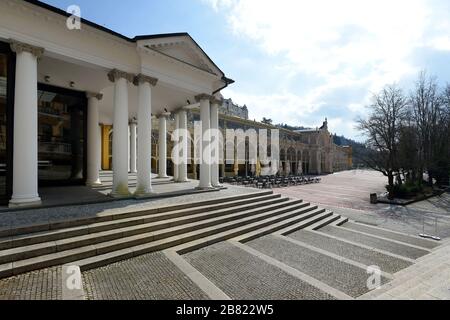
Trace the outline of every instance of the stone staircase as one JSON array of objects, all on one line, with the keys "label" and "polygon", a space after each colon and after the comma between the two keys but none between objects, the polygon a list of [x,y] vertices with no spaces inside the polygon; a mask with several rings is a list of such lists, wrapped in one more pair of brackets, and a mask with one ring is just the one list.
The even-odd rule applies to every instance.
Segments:
[{"label": "stone staircase", "polygon": [[[219,240],[229,240],[214,244],[213,237],[206,248],[199,242],[197,246],[192,242],[177,246],[165,251],[185,274],[213,299],[394,299],[448,299],[450,294],[450,243],[446,244],[353,221],[324,210],[322,213],[293,222],[289,219],[233,237],[224,237]],[[375,290],[368,285],[369,275],[368,270],[375,267],[380,270],[380,287]]]},{"label": "stone staircase", "polygon": [[271,190],[217,199],[193,202],[137,211],[114,213],[106,212],[98,214],[94,217],[80,218],[68,221],[26,226],[0,230],[0,278],[16,275],[39,269],[66,264],[78,265],[83,271],[148,253],[175,247],[180,254],[204,247],[214,243],[240,236],[248,240],[294,225],[311,226],[322,226],[339,220],[340,216],[300,200],[294,200],[276,195]]}]

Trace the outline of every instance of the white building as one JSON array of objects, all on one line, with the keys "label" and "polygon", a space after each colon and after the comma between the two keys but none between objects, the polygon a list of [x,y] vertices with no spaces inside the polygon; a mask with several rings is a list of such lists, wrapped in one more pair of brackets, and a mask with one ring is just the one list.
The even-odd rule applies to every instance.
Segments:
[{"label": "white building", "polygon": [[[41,202],[38,185],[99,184],[101,139],[99,123],[112,125],[114,131],[112,143],[113,175],[113,197],[129,196],[128,171],[137,171],[138,183],[136,194],[143,195],[151,193],[151,115],[159,117],[160,130],[164,131],[167,113],[176,113],[179,127],[186,127],[186,108],[192,107],[189,101],[200,107],[203,130],[218,126],[218,106],[223,103],[218,99],[220,90],[232,83],[219,68],[187,33],[140,36],[131,39],[88,21],[81,20],[81,29],[72,29],[67,26],[69,15],[65,12],[37,1],[1,0],[0,6],[0,199],[11,206],[30,206]],[[218,168],[202,163],[200,170],[200,188],[211,188],[218,176]],[[179,179],[186,179],[186,164],[178,168]],[[159,141],[160,154],[166,155],[166,141]],[[164,176],[166,159],[162,156],[159,175]],[[127,163],[131,153],[130,168]]]}]

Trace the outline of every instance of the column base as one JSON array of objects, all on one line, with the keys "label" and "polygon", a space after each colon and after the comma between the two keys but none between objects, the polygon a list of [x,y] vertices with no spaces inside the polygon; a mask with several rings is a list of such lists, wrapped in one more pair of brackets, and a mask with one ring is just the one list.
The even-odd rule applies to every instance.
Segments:
[{"label": "column base", "polygon": [[202,187],[203,186],[199,186],[194,189],[199,190],[205,191],[210,190],[215,190],[217,189],[212,186]]},{"label": "column base", "polygon": [[117,199],[130,198],[132,197],[132,194],[130,192],[124,193],[126,192],[122,192],[114,191],[110,193],[109,196]]},{"label": "column base", "polygon": [[134,193],[134,197],[137,199],[139,199],[148,198],[153,196],[157,193],[154,193],[152,189],[144,191],[137,191]]},{"label": "column base", "polygon": [[223,188],[224,188],[224,185],[220,184],[216,184],[218,185],[213,185],[213,188],[220,188],[218,189]]},{"label": "column base", "polygon": [[12,198],[9,203],[9,208],[15,208],[30,207],[39,206],[43,203],[42,202],[40,197],[32,197],[34,198],[30,198],[16,199]]},{"label": "column base", "polygon": [[158,175],[157,179],[158,178],[160,179],[169,178],[169,176],[167,175]]},{"label": "column base", "polygon": [[99,180],[92,182],[86,182],[86,186],[91,187],[96,187],[101,186],[103,185],[101,181]]}]

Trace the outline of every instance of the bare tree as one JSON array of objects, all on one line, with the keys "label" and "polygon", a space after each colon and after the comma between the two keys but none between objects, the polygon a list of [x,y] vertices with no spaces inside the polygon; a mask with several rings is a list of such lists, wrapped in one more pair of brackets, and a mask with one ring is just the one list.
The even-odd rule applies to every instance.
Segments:
[{"label": "bare tree", "polygon": [[388,177],[389,190],[389,197],[393,198],[394,178],[399,171],[399,163],[398,159],[399,151],[398,147],[402,123],[405,120],[407,100],[401,89],[395,84],[389,85],[382,89],[380,93],[373,95],[371,106],[367,106],[370,110],[370,114],[367,120],[363,119],[358,119],[358,129],[364,133],[367,137],[367,147],[369,151],[368,155],[365,160],[367,166],[382,173]]},{"label": "bare tree", "polygon": [[422,71],[419,76],[416,86],[410,97],[410,102],[411,114],[415,129],[418,136],[418,160],[419,168],[418,172],[420,176],[418,182],[421,183],[423,179],[422,177],[425,170],[428,172],[428,182],[431,187],[433,183],[433,178],[436,168],[435,158],[440,137],[439,120],[443,104],[443,99],[438,87],[436,78],[427,76],[426,72]]}]

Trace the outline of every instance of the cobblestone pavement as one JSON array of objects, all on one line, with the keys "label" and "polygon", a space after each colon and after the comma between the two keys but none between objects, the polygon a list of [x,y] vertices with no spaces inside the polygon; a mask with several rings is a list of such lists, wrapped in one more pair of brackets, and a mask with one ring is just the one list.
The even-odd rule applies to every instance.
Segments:
[{"label": "cobblestone pavement", "polygon": [[303,300],[334,299],[330,295],[273,266],[250,254],[226,242],[222,242],[184,255],[185,259],[217,286],[227,294],[230,298],[243,300],[252,299],[264,300],[268,299],[285,300]]},{"label": "cobblestone pavement", "polygon": [[365,265],[370,266],[375,265],[380,267],[384,271],[393,274],[411,265],[410,262],[368,249],[331,238],[316,232],[304,230],[300,230],[289,235],[290,238],[301,241],[315,247],[335,254],[348,259],[359,262]]},{"label": "cobblestone pavement", "polygon": [[4,279],[0,279],[0,300],[60,300],[62,297],[62,290],[61,267],[53,267],[32,272]]},{"label": "cobblestone pavement", "polygon": [[196,300],[204,300],[209,298],[188,278],[161,252],[141,256],[104,267],[88,271],[83,273],[83,280],[85,293],[88,300]]},{"label": "cobblestone pavement", "polygon": [[315,204],[356,221],[378,226],[400,232],[415,235],[423,232],[445,238],[450,237],[450,193],[445,193],[441,196],[435,197],[406,206],[397,206],[385,204],[370,204],[369,197],[370,193],[380,193],[385,190],[386,178],[382,175],[376,172],[364,170],[343,171],[332,175],[322,176],[322,182],[318,184],[305,185],[286,188],[274,189],[274,192],[294,198],[299,198]]},{"label": "cobblestone pavement", "polygon": [[[369,291],[367,287],[367,282],[368,276],[366,270],[317,252],[282,239],[271,236],[266,236],[250,242],[247,245],[286,264],[347,294],[353,297],[357,297]],[[382,282],[386,283],[388,279],[382,278]]]}]

